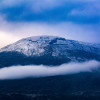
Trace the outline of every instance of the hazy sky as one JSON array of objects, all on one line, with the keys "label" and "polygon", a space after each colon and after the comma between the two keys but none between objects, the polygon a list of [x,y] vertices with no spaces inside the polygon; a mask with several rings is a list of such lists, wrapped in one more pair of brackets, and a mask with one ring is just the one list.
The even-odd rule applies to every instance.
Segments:
[{"label": "hazy sky", "polygon": [[0,0],[0,48],[10,43],[12,43],[22,38],[31,36],[42,35],[54,35],[61,36],[66,38],[71,39],[82,41],[91,42],[95,42],[100,43],[100,38],[99,40],[100,34],[100,0]]}]

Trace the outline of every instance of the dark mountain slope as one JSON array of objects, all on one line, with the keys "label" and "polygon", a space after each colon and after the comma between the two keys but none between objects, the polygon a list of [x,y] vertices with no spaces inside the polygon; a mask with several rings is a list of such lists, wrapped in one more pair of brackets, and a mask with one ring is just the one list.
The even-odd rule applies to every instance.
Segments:
[{"label": "dark mountain slope", "polygon": [[[0,100],[49,100],[69,100],[99,100],[100,98],[100,73],[99,71],[95,71],[92,73],[82,73],[70,75],[62,76],[49,77],[43,78],[24,79],[20,80],[10,80],[0,81],[0,98],[4,98]],[[8,99],[3,99],[6,98]]]}]

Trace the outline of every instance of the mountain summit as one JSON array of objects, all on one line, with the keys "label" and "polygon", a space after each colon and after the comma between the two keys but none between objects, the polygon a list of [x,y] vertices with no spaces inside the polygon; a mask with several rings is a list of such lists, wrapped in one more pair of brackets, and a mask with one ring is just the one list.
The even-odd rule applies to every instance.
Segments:
[{"label": "mountain summit", "polygon": [[64,38],[53,36],[32,36],[34,37],[30,37],[22,39],[12,44],[5,47],[0,50],[0,67],[2,67],[14,65],[25,65],[36,64],[53,65],[58,65],[72,61],[79,61],[96,60],[100,60],[100,45],[98,44],[93,44],[87,43],[71,40],[69,40]]}]

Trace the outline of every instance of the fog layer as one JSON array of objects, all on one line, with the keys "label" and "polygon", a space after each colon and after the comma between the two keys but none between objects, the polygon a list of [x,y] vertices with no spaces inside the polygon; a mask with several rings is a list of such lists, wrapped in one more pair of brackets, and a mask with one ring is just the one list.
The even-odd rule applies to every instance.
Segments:
[{"label": "fog layer", "polygon": [[74,62],[67,64],[65,64],[58,66],[55,67],[55,66],[50,67],[52,66],[46,66],[42,65],[38,66],[37,65],[23,66],[14,66],[2,68],[0,70],[0,80],[11,79],[15,79],[28,78],[35,77],[33,78],[43,77],[52,76],[61,75],[74,74],[82,72],[92,72],[94,70],[98,69],[100,66],[100,62],[94,61],[88,61],[90,62],[78,63],[72,63]]}]

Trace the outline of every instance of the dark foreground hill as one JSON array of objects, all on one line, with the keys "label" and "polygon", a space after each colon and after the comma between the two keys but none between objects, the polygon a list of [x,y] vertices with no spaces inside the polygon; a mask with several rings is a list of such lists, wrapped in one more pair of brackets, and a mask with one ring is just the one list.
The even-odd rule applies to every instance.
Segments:
[{"label": "dark foreground hill", "polygon": [[89,73],[82,73],[70,75],[62,76],[47,77],[43,78],[24,79],[18,80],[4,80],[0,81],[0,100],[100,100],[100,72],[94,71],[93,73],[87,72]]}]

